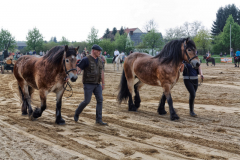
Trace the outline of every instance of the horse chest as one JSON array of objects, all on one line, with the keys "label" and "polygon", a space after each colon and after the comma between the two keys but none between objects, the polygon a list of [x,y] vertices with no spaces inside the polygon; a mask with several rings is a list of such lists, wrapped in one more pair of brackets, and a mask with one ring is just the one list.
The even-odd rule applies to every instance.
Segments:
[{"label": "horse chest", "polygon": [[59,90],[63,89],[63,84],[61,83],[56,83],[56,84],[52,86],[49,90],[49,92],[55,92]]}]

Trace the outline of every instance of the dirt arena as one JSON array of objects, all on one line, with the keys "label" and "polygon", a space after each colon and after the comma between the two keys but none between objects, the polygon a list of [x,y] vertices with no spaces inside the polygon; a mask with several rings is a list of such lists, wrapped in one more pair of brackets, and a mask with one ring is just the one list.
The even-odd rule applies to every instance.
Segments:
[{"label": "dirt arena", "polygon": [[[240,159],[240,68],[234,68],[234,64],[218,64],[214,67],[206,67],[206,63],[201,65],[205,76],[204,82],[198,89],[195,101],[195,112],[199,116],[195,118],[189,116],[189,108],[188,104],[189,94],[183,83],[182,76],[172,91],[173,104],[180,118],[178,121],[170,121],[169,113],[163,116],[157,114],[158,103],[162,94],[162,88],[145,85],[141,90],[140,94],[142,101],[141,106],[138,112],[128,112],[126,102],[120,106],[116,103],[117,89],[120,80],[121,72],[114,72],[112,64],[106,65],[105,78],[106,85],[103,94],[104,101],[103,106],[103,118],[104,122],[108,122],[110,126],[101,126],[95,125],[95,97],[93,96],[91,103],[87,106],[81,115],[78,124],[73,119],[74,113],[79,103],[83,100],[82,78],[80,75],[76,83],[72,83],[74,92],[73,97],[63,100],[62,113],[67,125],[61,126],[55,124],[55,95],[52,93],[48,95],[47,108],[42,117],[35,121],[30,121],[27,116],[21,116],[20,100],[17,89],[17,82],[12,73],[0,74],[0,159],[25,159],[23,160],[44,159],[48,160],[85,159],[110,160],[115,159],[128,160],[132,159],[136,160],[181,159]],[[32,102],[34,107],[40,107],[39,92],[35,91]],[[65,92],[64,97],[70,96],[70,92]],[[168,105],[166,102],[166,108],[168,112]]]}]

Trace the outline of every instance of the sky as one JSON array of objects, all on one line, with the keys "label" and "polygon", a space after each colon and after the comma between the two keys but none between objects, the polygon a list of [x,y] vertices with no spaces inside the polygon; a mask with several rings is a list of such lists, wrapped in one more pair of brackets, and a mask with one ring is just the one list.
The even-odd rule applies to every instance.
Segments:
[{"label": "sky", "polygon": [[1,0],[0,15],[0,28],[6,29],[14,36],[16,41],[26,41],[26,37],[29,31],[36,27],[44,37],[44,40],[48,41],[55,36],[59,42],[64,35],[69,41],[85,41],[93,26],[98,30],[98,36],[100,39],[108,27],[111,31],[114,26],[119,30],[122,26],[126,28],[138,28],[143,31],[143,28],[147,21],[153,19],[158,25],[158,29],[164,36],[167,29],[183,25],[184,22],[189,22],[200,21],[205,28],[210,29],[213,23],[216,19],[216,14],[218,9],[229,4],[235,4],[240,10],[240,0],[159,0],[66,0],[5,0]]}]

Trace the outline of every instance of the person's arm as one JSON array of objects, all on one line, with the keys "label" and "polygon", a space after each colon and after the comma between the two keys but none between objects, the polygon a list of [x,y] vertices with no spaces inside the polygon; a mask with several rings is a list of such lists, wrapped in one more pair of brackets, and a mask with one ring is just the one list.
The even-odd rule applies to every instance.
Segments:
[{"label": "person's arm", "polygon": [[200,65],[198,69],[199,73],[200,77],[201,75],[201,79],[205,78],[203,76],[203,74],[201,68],[201,66]]},{"label": "person's arm", "polygon": [[102,69],[102,75],[101,73],[102,79],[102,89],[103,91],[105,86],[104,75],[104,71]]}]

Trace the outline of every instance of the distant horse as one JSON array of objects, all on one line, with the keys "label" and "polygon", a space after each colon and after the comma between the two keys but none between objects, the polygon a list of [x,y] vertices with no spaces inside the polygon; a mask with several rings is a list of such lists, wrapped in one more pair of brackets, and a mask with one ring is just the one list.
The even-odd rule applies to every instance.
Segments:
[{"label": "distant horse", "polygon": [[115,64],[117,64],[117,71],[119,71],[119,64],[121,64],[121,68],[122,66],[122,64],[120,62],[123,60],[123,57],[120,53],[115,59],[114,63],[113,61],[114,67],[114,72],[115,70]]},{"label": "distant horse", "polygon": [[[56,119],[55,123],[62,125],[66,123],[62,118],[61,113],[62,97],[65,90],[66,79],[67,77],[73,82],[77,81],[78,75],[77,77],[76,60],[77,62],[76,55],[78,48],[70,48],[66,45],[67,46],[57,46],[52,48],[46,55],[42,57],[38,57],[29,55],[23,56],[19,58],[14,66],[14,74],[17,80],[20,94],[22,99],[22,115],[27,115],[27,108],[28,110],[28,114],[30,119],[32,120],[41,116],[43,112],[46,108],[46,98],[48,93],[52,92],[56,93]],[[31,105],[31,97],[35,89],[39,90],[40,97],[41,101],[41,108],[36,108],[33,112]]]},{"label": "distant horse", "polygon": [[[235,56],[234,59],[235,67],[239,67],[240,57],[239,56]],[[237,64],[238,62],[238,66]]]},{"label": "distant horse", "polygon": [[[188,38],[184,38],[186,39],[173,40],[166,44],[162,50],[159,54],[153,57],[148,54],[144,53],[133,53],[128,56],[125,60],[124,64],[124,68],[119,86],[118,101],[120,103],[124,100],[128,100],[129,111],[136,111],[140,106],[141,100],[139,94],[139,90],[144,84],[155,86],[159,86],[163,87],[163,93],[162,98],[159,104],[158,113],[162,115],[166,114],[165,107],[166,99],[169,105],[170,117],[171,120],[175,120],[179,118],[175,111],[173,107],[173,103],[170,91],[177,82],[179,78],[180,74],[180,67],[183,60],[191,64],[196,70],[200,65],[198,57],[195,53],[196,53],[196,47],[194,42]],[[135,93],[134,104],[132,99],[133,89]],[[138,78],[139,81],[134,85],[134,78]]]},{"label": "distant horse", "polygon": [[212,65],[210,66],[214,65],[215,67],[215,59],[212,57],[211,57],[207,59],[206,58],[208,57],[204,55],[203,58],[204,61],[206,59],[206,63],[208,67],[208,62],[212,62]]}]

